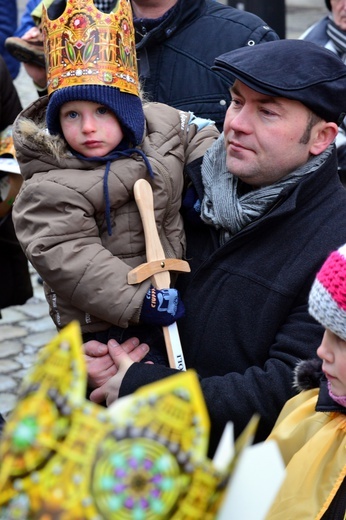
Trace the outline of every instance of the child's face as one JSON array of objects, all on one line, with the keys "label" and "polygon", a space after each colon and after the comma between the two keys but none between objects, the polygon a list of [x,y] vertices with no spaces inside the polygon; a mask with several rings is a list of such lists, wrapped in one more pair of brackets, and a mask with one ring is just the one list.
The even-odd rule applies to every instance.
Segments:
[{"label": "child's face", "polygon": [[343,340],[328,329],[326,329],[321,344],[317,350],[317,355],[323,360],[322,369],[331,385],[331,391],[337,396],[346,396],[346,341]]},{"label": "child's face", "polygon": [[64,104],[60,110],[60,123],[64,137],[71,148],[86,157],[101,157],[106,155],[116,147],[120,143],[123,138],[123,132],[119,123],[114,113],[109,109],[101,104],[88,101],[72,101]]}]

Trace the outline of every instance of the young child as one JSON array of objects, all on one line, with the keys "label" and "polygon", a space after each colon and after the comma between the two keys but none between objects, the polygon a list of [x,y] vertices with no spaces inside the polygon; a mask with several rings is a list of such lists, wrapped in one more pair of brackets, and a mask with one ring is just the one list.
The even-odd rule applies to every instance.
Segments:
[{"label": "young child", "polygon": [[49,97],[40,98],[22,113],[14,128],[14,141],[24,183],[15,203],[14,219],[17,236],[28,258],[44,281],[45,292],[51,316],[59,330],[72,320],[79,320],[85,340],[96,339],[104,343],[113,338],[120,342],[134,335],[153,348],[157,340],[163,347],[161,326],[170,324],[183,314],[183,305],[176,290],[172,288],[162,291],[171,304],[162,309],[149,280],[133,286],[127,283],[127,273],[146,260],[143,228],[133,193],[133,187],[137,179],[147,178],[153,189],[156,222],[166,257],[184,257],[185,242],[182,220],[179,212],[186,168],[199,168],[203,153],[219,135],[211,121],[201,120],[188,113],[160,104],[142,104],[139,92],[131,8],[128,0],[119,0],[116,10],[108,15],[99,12],[90,0],[68,0],[65,10],[53,21],[44,13],[42,24],[47,64]]},{"label": "young child", "polygon": [[309,313],[326,328],[321,345],[316,350],[320,360],[303,361],[298,364],[295,373],[295,386],[300,390],[305,390],[286,403],[269,438],[277,441],[286,465],[286,478],[265,520],[300,519],[344,520],[346,509],[346,345],[346,244],[338,250],[332,253],[321,268],[311,289],[309,300]]}]

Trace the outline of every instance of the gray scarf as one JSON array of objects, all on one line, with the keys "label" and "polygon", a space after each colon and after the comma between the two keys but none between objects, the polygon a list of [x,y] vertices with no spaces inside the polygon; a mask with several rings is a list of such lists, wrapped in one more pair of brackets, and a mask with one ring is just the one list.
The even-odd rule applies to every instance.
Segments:
[{"label": "gray scarf", "polygon": [[238,196],[238,178],[227,170],[223,132],[218,139],[206,153],[202,165],[202,179],[204,187],[204,196],[201,206],[201,218],[207,224],[212,225],[220,231],[220,244],[224,243],[231,237],[255,220],[261,217],[274,205],[283,189],[290,185],[297,183],[301,178],[317,169],[326,159],[332,151],[332,146],[318,156],[314,156],[305,164],[282,179],[271,185],[252,190],[243,195]]}]

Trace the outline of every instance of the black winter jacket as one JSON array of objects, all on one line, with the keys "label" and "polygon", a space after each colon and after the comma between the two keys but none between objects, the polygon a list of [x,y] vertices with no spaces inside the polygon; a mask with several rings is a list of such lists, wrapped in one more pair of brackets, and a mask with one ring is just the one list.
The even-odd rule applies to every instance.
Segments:
[{"label": "black winter jacket", "polygon": [[[284,191],[276,205],[264,216],[248,226],[219,248],[215,229],[204,225],[193,229],[186,225],[187,239],[187,257],[192,268],[192,274],[180,276],[187,289],[182,294],[187,314],[178,324],[187,367],[194,368],[200,376],[202,388],[212,423],[211,448],[212,454],[227,421],[233,421],[238,436],[256,411],[261,417],[257,440],[263,440],[269,434],[283,405],[293,394],[291,382],[293,368],[299,359],[313,358],[322,337],[323,329],[308,313],[308,295],[316,273],[330,253],[346,242],[346,191],[342,186],[337,175],[335,147],[332,154],[321,167]],[[133,364],[127,372],[120,390],[121,395],[132,392],[136,388],[173,372],[163,367]],[[203,195],[201,179],[196,177],[194,181],[201,199]]]},{"label": "black winter jacket", "polygon": [[253,14],[230,7],[211,0],[179,0],[169,16],[165,17],[160,25],[146,32],[140,19],[135,19],[134,23],[136,31],[136,45],[140,76],[145,94],[150,101],[159,101],[180,109],[194,112],[197,116],[214,119],[220,131],[230,100],[229,83],[216,72],[211,70],[215,58],[224,53],[243,46],[256,44],[280,38],[260,18]]}]

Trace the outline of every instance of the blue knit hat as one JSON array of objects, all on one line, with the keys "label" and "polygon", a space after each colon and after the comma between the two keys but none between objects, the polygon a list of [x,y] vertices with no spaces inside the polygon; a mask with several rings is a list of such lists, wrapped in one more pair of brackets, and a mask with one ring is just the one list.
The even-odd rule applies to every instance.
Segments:
[{"label": "blue knit hat", "polygon": [[121,92],[118,88],[109,86],[99,85],[77,85],[60,89],[51,94],[48,105],[46,115],[46,121],[48,129],[51,134],[57,134],[61,133],[61,128],[59,120],[59,114],[61,106],[70,101],[89,101],[104,105],[114,113],[122,127],[125,137],[135,146],[141,143],[143,136],[145,119],[141,100],[137,95]]}]

